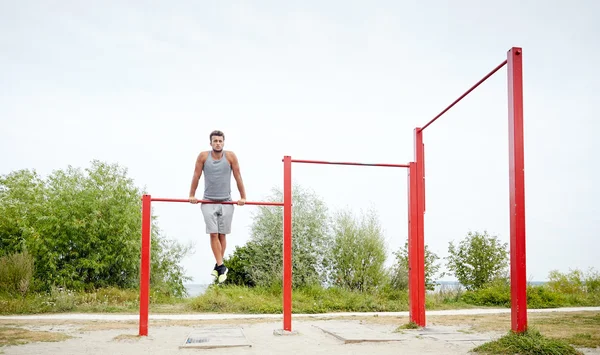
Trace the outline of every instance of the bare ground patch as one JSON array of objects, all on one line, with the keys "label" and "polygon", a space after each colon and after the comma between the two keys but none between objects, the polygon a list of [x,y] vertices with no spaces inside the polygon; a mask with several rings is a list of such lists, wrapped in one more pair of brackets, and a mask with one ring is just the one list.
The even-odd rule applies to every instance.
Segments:
[{"label": "bare ground patch", "polygon": [[58,332],[33,330],[17,327],[6,327],[2,326],[0,329],[0,346],[15,345],[20,345],[35,342],[56,342],[66,340],[70,338],[70,336],[66,334]]}]

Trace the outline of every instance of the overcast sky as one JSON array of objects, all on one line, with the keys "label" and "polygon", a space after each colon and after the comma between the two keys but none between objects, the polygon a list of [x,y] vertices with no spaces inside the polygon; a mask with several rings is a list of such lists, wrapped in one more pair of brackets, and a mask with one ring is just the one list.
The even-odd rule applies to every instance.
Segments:
[{"label": "overcast sky", "polygon": [[[523,47],[527,248],[527,274],[530,280],[545,280],[550,270],[600,268],[598,253],[600,249],[598,141],[599,124],[600,3],[594,1],[546,2],[520,1],[487,2],[462,0],[425,2],[367,1],[238,2],[230,1],[81,2],[3,1],[0,5],[0,175],[19,169],[34,169],[43,175],[70,165],[86,168],[93,158],[127,167],[136,184],[156,197],[187,198],[195,160],[200,151],[209,149],[208,132],[218,128],[226,133],[226,147],[238,155],[249,201],[264,200],[273,187],[282,187],[282,158],[285,154],[300,159],[396,163],[413,161],[413,128],[424,124],[505,59],[512,46]],[[458,241],[470,231],[486,231],[509,242],[507,80],[505,67],[425,131],[427,198],[425,240],[433,252],[445,258],[449,241]],[[390,264],[393,254],[407,239],[407,190],[405,169],[301,165],[293,165],[293,182],[313,190],[334,210],[347,207],[357,213],[372,206],[378,213],[386,236]],[[195,254],[185,259],[184,266],[195,283],[208,283],[214,261],[199,207],[186,204],[155,203],[159,226],[168,237],[197,244]],[[253,206],[237,208],[226,254],[248,240]],[[240,196],[232,182],[234,200]],[[200,198],[204,179],[198,188]]]}]

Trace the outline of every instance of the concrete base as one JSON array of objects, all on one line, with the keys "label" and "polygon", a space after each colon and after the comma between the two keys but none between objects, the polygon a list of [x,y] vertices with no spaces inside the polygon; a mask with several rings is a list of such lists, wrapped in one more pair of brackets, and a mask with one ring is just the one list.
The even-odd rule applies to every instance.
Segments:
[{"label": "concrete base", "polygon": [[282,329],[276,329],[278,330],[274,330],[273,334],[279,336],[293,335],[297,335],[300,334],[296,331],[289,331]]},{"label": "concrete base", "polygon": [[250,347],[252,346],[247,339],[242,329],[235,327],[207,327],[195,330],[189,334],[183,344],[178,347],[182,349],[190,348],[194,349],[210,349],[219,348],[242,347]]}]

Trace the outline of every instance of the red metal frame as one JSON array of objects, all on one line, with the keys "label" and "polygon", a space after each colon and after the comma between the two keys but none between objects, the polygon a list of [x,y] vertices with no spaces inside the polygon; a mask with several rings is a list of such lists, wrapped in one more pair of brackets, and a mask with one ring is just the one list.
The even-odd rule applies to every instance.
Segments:
[{"label": "red metal frame", "polygon": [[[159,198],[153,198],[147,194],[142,196],[142,214],[141,253],[140,280],[140,302],[139,325],[139,336],[148,336],[149,300],[149,292],[151,257],[151,202],[176,202],[189,203],[189,199]],[[245,202],[246,205],[267,206],[286,206],[286,202],[291,206],[291,199],[281,202],[257,202],[249,201]],[[231,201],[217,202],[213,201],[199,200],[198,203],[208,203],[237,204],[237,201]]]},{"label": "red metal frame", "polygon": [[425,300],[421,298],[423,293],[419,292],[420,286],[420,271],[418,254],[419,250],[419,220],[418,189],[417,182],[418,178],[417,165],[414,161],[409,164],[408,177],[408,260],[409,290],[409,319],[419,325],[423,327],[425,322],[424,313],[424,307],[420,306],[425,304]]},{"label": "red metal frame", "polygon": [[[424,166],[422,146],[423,139],[422,132],[426,128],[501,68],[508,63],[508,100],[509,142],[509,166],[510,236],[511,294],[511,327],[514,332],[523,332],[527,330],[526,265],[525,195],[524,188],[524,145],[523,122],[523,88],[522,65],[522,47],[513,47],[508,51],[507,58],[451,104],[421,128],[415,128],[415,153],[417,177],[418,203],[418,209],[417,213],[418,223],[422,221],[424,210]],[[411,301],[418,302],[424,302],[424,300],[411,294]],[[418,255],[413,257],[419,258],[421,253],[420,245],[416,245]],[[417,229],[416,235],[418,239],[422,233],[422,229]],[[420,259],[418,267],[422,266]]]},{"label": "red metal frame", "polygon": [[507,53],[508,71],[508,107],[509,129],[509,153],[510,219],[510,249],[511,271],[511,327],[516,332],[524,332],[527,328],[527,301],[526,292],[527,288],[526,271],[526,239],[525,214],[524,153],[523,110],[523,85],[522,62],[522,48],[513,48]]},{"label": "red metal frame", "polygon": [[[283,202],[246,202],[246,205],[283,206],[283,226],[284,230],[283,251],[283,329],[291,332],[292,296],[292,191],[291,166],[293,162],[298,163],[389,167],[399,167],[408,168],[408,221],[410,320],[421,326],[426,326],[425,307],[425,281],[424,224],[425,202],[425,171],[423,135],[424,130],[481,84],[508,63],[508,99],[509,137],[510,226],[511,294],[511,325],[513,331],[522,333],[527,329],[526,267],[526,240],[525,217],[523,108],[522,48],[514,47],[508,51],[507,59],[500,64],[425,125],[414,130],[415,161],[408,164],[393,164],[338,162],[293,159],[289,156],[284,156],[284,181]],[[139,333],[142,337],[148,334],[148,320],[150,261],[151,201],[168,202],[190,202],[186,199],[152,198],[149,194],[142,197],[142,236],[140,282],[140,316]],[[198,201],[202,203],[215,203],[210,201]],[[231,201],[222,203],[233,204],[238,202]]]},{"label": "red metal frame", "polygon": [[425,273],[424,268],[425,264],[424,241],[424,223],[425,201],[424,152],[424,148],[422,130],[417,127],[414,131],[415,171],[414,194],[416,195],[414,200],[416,212],[415,221],[416,225],[413,236],[413,248],[409,252],[409,264],[411,259],[414,260],[414,264],[415,268],[412,272],[413,291],[410,292],[410,297],[411,307],[416,313],[411,314],[411,321],[422,327],[426,326],[425,305]]},{"label": "red metal frame", "polygon": [[341,165],[363,166],[386,167],[400,167],[407,168],[410,166],[407,164],[393,164],[371,163],[367,163],[345,162],[335,162],[315,160],[306,160],[292,159],[292,163],[301,163],[318,164]]},{"label": "red metal frame", "polygon": [[[247,201],[244,205],[267,206],[284,206],[284,202],[259,202]],[[151,200],[154,202],[180,202],[189,203],[188,199],[161,198],[160,198],[152,198]],[[222,201],[198,200],[198,203],[211,204],[230,204],[237,205],[238,201]]]},{"label": "red metal frame", "polygon": [[290,156],[285,156],[283,160],[284,166],[283,197],[284,201],[283,220],[284,235],[283,236],[283,331],[291,331],[292,295],[292,189],[291,168],[292,162]]},{"label": "red metal frame", "polygon": [[140,307],[139,330],[139,336],[148,336],[148,321],[149,299],[150,258],[151,242],[150,234],[151,226],[151,195],[143,195],[142,200],[142,218],[141,255],[140,278]]}]

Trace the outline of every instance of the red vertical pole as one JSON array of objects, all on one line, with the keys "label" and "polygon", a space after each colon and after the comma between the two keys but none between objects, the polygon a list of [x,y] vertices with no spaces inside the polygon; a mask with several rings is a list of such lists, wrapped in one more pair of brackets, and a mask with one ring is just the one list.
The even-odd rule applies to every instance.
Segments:
[{"label": "red vertical pole", "polygon": [[416,321],[417,325],[424,327],[426,326],[425,309],[425,274],[424,270],[425,266],[424,239],[424,222],[425,202],[424,189],[425,191],[424,170],[424,154],[423,135],[420,128],[415,128],[414,132],[415,136],[415,162],[416,166],[417,220],[417,230],[416,234],[417,240],[415,244],[416,250],[415,257],[417,261],[417,281],[418,305]]},{"label": "red vertical pole", "polygon": [[511,317],[512,331],[521,333],[527,330],[527,306],[526,289],[527,285],[526,274],[526,239],[525,214],[524,153],[523,106],[522,48],[513,47],[507,53],[508,83],[508,107],[509,129],[509,154],[510,232],[511,293]]},{"label": "red vertical pole", "polygon": [[142,202],[142,224],[141,247],[140,285],[140,306],[139,329],[139,336],[148,336],[148,323],[149,301],[149,289],[150,267],[150,244],[151,240],[150,236],[151,228],[151,195],[143,195]]},{"label": "red vertical pole", "polygon": [[284,204],[283,209],[283,291],[283,331],[291,331],[291,318],[292,296],[292,191],[291,168],[292,163],[291,156],[284,156],[284,165],[283,200]]},{"label": "red vertical pole", "polygon": [[408,263],[409,285],[409,318],[411,322],[420,323],[419,316],[419,309],[418,274],[418,259],[417,252],[418,248],[417,244],[418,238],[418,207],[417,178],[416,163],[410,161],[408,172],[408,211],[409,215],[408,222]]}]

